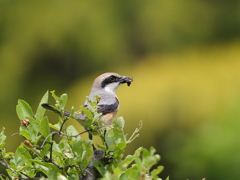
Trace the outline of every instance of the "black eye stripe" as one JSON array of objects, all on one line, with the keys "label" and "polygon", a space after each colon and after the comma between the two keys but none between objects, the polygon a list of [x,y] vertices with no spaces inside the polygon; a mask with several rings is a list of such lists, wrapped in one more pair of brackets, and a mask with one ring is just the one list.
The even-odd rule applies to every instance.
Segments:
[{"label": "black eye stripe", "polygon": [[108,84],[115,82],[118,82],[119,80],[119,78],[113,75],[110,76],[106,78],[102,81],[101,86],[103,88]]}]

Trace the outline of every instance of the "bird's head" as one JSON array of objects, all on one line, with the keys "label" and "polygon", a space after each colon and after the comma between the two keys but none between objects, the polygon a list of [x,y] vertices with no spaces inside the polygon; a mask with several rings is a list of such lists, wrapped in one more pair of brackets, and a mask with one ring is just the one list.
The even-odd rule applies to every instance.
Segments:
[{"label": "bird's head", "polygon": [[122,76],[116,73],[104,73],[96,78],[93,85],[93,88],[102,89],[108,92],[113,93],[115,94],[119,86],[125,83],[127,83],[128,86],[130,86],[133,79],[128,77],[129,76]]}]

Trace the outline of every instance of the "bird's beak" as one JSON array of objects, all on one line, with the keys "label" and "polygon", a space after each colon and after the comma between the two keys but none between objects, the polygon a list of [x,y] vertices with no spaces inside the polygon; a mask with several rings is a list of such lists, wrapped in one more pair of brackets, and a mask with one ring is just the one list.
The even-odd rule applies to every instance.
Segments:
[{"label": "bird's beak", "polygon": [[121,84],[127,83],[128,86],[130,86],[132,81],[133,81],[133,79],[128,77],[129,76],[122,76],[119,81]]}]

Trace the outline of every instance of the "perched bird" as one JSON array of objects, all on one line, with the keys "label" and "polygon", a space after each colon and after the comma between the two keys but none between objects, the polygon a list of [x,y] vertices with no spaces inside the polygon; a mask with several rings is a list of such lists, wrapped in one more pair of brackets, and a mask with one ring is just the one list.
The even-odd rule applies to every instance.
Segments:
[{"label": "perched bird", "polygon": [[[104,123],[106,125],[111,125],[113,120],[117,113],[119,108],[119,101],[116,92],[119,86],[125,83],[129,86],[130,86],[133,79],[130,78],[126,76],[122,76],[116,73],[104,73],[95,79],[90,92],[89,98],[95,102],[95,98],[96,94],[99,98],[97,112],[102,114],[100,118]],[[76,119],[81,124],[84,126],[84,120],[87,120],[87,116],[83,113],[84,114],[78,114],[74,115],[74,119]],[[59,110],[48,104],[45,103],[41,105],[45,108],[56,112],[59,113]],[[71,116],[71,112],[65,111],[63,112],[65,116]],[[84,104],[86,108],[90,105],[88,100],[86,100]]]}]

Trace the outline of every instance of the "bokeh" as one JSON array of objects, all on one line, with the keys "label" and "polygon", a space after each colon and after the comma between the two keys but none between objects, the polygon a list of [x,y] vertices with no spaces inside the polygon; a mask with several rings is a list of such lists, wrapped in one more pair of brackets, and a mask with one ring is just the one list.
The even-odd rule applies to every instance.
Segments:
[{"label": "bokeh", "polygon": [[[55,90],[58,95],[66,92],[69,96],[68,108],[81,106],[89,92],[92,82],[97,75],[106,72],[115,72],[135,78],[131,87],[123,86],[118,91],[121,107],[118,116],[124,116],[126,123],[125,132],[130,135],[138,127],[139,121],[143,121],[143,127],[140,132],[140,136],[128,146],[126,153],[131,153],[139,146],[149,147],[153,145],[161,156],[160,164],[166,167],[160,177],[164,179],[169,175],[172,180],[187,179],[193,180],[202,179],[238,179],[240,175],[240,36],[240,2],[236,0],[225,1],[187,0],[171,1],[173,0],[151,1],[140,0],[136,1],[39,1],[18,1],[0,0],[0,9],[0,128],[5,127],[7,138],[6,151],[13,151],[23,140],[20,136],[10,136],[17,131],[20,124],[15,111],[18,99],[23,99],[29,103],[35,111],[43,94],[48,90]],[[73,124],[80,128],[73,120],[69,122]]]}]

